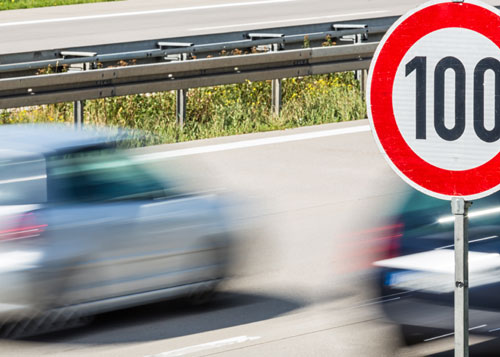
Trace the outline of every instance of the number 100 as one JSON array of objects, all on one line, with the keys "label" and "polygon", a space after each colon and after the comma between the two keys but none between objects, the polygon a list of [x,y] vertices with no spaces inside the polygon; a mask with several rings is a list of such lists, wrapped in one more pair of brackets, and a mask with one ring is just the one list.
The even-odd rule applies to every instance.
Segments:
[{"label": "number 100", "polygon": [[[464,65],[459,59],[450,56],[442,59],[438,62],[434,70],[434,126],[437,133],[443,140],[452,141],[459,139],[464,133],[466,124],[465,117],[466,95],[466,73]],[[473,122],[475,134],[483,141],[489,143],[497,141],[500,137],[500,63],[497,59],[489,57],[479,61],[474,70],[473,105]],[[416,70],[416,139],[426,139],[427,132],[426,107],[427,96],[426,87],[427,58],[423,56],[417,56],[406,64],[406,77]],[[495,75],[495,94],[494,111],[495,124],[492,130],[486,130],[484,116],[484,79],[486,70],[492,70]],[[453,70],[455,74],[455,122],[453,128],[446,128],[445,123],[445,72],[449,69]]]}]

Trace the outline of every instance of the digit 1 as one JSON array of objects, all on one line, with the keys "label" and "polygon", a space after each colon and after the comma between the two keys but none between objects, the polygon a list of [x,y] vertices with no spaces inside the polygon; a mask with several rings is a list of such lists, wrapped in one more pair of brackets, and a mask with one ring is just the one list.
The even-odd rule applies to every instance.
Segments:
[{"label": "digit 1", "polygon": [[[441,138],[448,141],[454,141],[461,137],[465,129],[465,87],[466,83],[465,74],[465,68],[461,61],[454,57],[445,57],[439,61],[435,68],[434,77],[434,123],[436,131]],[[444,114],[445,110],[445,70],[452,69],[455,73],[455,124],[453,128],[449,129],[445,126]]]},{"label": "digit 1", "polygon": [[[500,63],[496,58],[483,58],[477,65],[474,72],[474,129],[479,138],[484,141],[489,143],[497,141],[500,137],[500,101],[498,97],[500,96]],[[484,75],[487,70],[492,70],[495,75],[495,111],[495,127],[491,130],[486,130],[484,122]]]},{"label": "digit 1", "polygon": [[406,64],[406,77],[414,71],[416,71],[416,139],[426,139],[426,61],[426,57],[420,56],[416,56],[411,61]]}]

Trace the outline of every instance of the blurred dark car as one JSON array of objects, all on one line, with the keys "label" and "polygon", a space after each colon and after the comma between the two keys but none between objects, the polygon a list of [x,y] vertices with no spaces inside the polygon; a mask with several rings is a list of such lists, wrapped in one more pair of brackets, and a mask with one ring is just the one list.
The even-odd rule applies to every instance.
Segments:
[{"label": "blurred dark car", "polygon": [[0,325],[9,326],[22,323],[24,330],[74,318],[162,300],[186,296],[201,300],[212,292],[225,276],[233,232],[226,214],[224,202],[215,195],[180,191],[176,184],[161,179],[138,159],[115,147],[128,136],[95,129],[75,130],[70,127],[26,125],[7,125],[0,128]]},{"label": "blurred dark car", "polygon": [[[387,224],[377,230],[378,235],[377,239],[384,256],[374,263],[377,268],[377,278],[381,296],[385,302],[382,305],[387,317],[399,325],[406,343],[411,344],[430,340],[448,335],[453,332],[454,286],[454,224],[450,202],[432,198],[413,190],[403,201]],[[473,202],[469,212],[470,327],[473,332],[490,334],[500,330],[500,192]]]}]

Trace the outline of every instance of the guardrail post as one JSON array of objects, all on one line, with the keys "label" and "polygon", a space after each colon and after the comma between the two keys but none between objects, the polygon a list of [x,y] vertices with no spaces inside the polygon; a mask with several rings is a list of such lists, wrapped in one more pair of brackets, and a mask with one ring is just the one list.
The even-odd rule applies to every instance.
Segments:
[{"label": "guardrail post", "polygon": [[75,101],[74,100],[73,105],[74,125],[76,129],[80,129],[83,127],[84,115],[84,109],[85,103],[84,99],[79,101]]},{"label": "guardrail post", "polygon": [[[176,116],[177,124],[182,127],[184,123],[186,116],[186,98],[188,89],[178,89],[176,92]],[[180,57],[180,60],[183,61],[187,59],[187,54],[183,53]]]},{"label": "guardrail post", "polygon": [[[178,125],[182,127],[184,124],[186,117],[186,105],[187,93],[188,89],[177,89],[176,92],[176,120]],[[175,42],[158,42],[157,45],[163,50],[183,48],[182,49],[188,48],[193,46],[193,43]],[[181,52],[180,54],[174,55],[166,55],[163,59],[170,61],[186,61],[189,56],[189,52]]]},{"label": "guardrail post", "polygon": [[[76,129],[80,129],[83,127],[84,119],[84,114],[85,100],[78,100],[73,102],[73,106],[74,126]],[[94,62],[84,62],[82,63],[71,64],[68,69],[68,72],[72,72],[83,71],[97,68],[97,64]],[[69,58],[88,57],[92,57],[96,56],[96,53],[90,52],[82,52],[64,51],[60,53],[64,59]]]},{"label": "guardrail post", "polygon": [[[358,30],[361,32],[356,34],[343,36],[339,39],[342,41],[351,41],[355,44],[360,44],[368,40],[368,25],[364,24],[332,24],[333,29],[337,31],[342,30]],[[364,96],[366,93],[366,83],[368,75],[368,71],[365,69],[361,70],[355,70],[355,78],[359,81],[360,85],[360,89]]]},{"label": "guardrail post", "polygon": [[[268,50],[272,52],[277,52],[284,47],[284,34],[268,33],[250,33],[247,35],[252,41],[257,40],[268,39],[273,41],[269,45],[263,46]],[[282,78],[275,78],[271,80],[272,89],[271,87],[271,108],[274,115],[279,116],[282,105]]]},{"label": "guardrail post", "polygon": [[[363,95],[366,95],[366,86],[368,74],[368,70],[367,69],[363,69],[361,70],[357,70],[356,73],[356,79],[359,81],[360,85],[360,90]],[[354,42],[357,44],[364,42],[366,39],[364,35],[362,34],[357,34]]]},{"label": "guardrail post", "polygon": [[[271,99],[272,111],[274,115],[279,116],[281,110],[282,104],[282,79],[280,78],[275,78],[277,79],[272,79],[272,95]],[[279,44],[273,44],[272,47],[272,51],[275,52],[279,51]]]}]

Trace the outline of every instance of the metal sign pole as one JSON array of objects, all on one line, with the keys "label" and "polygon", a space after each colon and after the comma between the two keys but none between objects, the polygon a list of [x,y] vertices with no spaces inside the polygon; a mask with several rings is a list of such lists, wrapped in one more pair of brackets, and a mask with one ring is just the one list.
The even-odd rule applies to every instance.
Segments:
[{"label": "metal sign pole", "polygon": [[469,357],[469,301],[468,292],[469,288],[468,247],[468,209],[471,203],[461,198],[454,198],[451,201],[451,206],[454,217],[454,240],[455,262],[455,277],[454,300],[454,319],[455,341],[455,357]]}]

